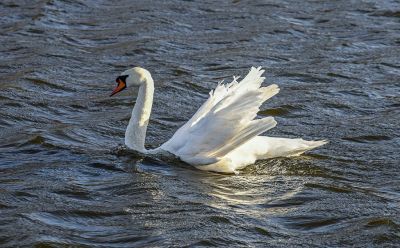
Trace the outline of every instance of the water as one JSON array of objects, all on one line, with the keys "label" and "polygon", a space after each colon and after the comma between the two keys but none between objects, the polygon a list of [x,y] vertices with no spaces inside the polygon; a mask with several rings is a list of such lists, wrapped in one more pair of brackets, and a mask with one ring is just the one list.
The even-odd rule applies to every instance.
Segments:
[{"label": "water", "polygon": [[[399,165],[400,63],[400,2],[387,0],[347,1],[174,1],[94,1],[46,0],[34,2],[21,0],[0,2],[0,243],[2,247],[30,246],[43,247],[75,246],[87,247],[236,246],[264,247],[297,246],[333,247],[354,246],[396,247],[400,242],[400,170]],[[272,136],[330,140],[330,144],[297,158],[261,161],[245,169],[238,175],[225,175],[199,171],[176,161],[149,158],[116,148],[121,144],[134,99],[122,96],[109,98],[117,74],[134,65],[139,65],[151,71],[156,83],[155,101],[147,139],[148,147],[156,147],[168,139],[197,109],[218,81],[245,74],[252,65],[267,67],[267,82],[280,84],[281,92],[264,106],[259,115],[273,115],[279,125],[268,133]]]}]

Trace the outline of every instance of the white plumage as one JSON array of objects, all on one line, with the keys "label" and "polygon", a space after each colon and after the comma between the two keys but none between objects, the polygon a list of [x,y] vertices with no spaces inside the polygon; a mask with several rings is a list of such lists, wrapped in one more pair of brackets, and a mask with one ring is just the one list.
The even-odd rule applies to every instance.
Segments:
[{"label": "white plumage", "polygon": [[185,125],[178,129],[171,139],[155,150],[145,150],[144,145],[144,139],[152,104],[154,84],[150,74],[147,70],[138,67],[122,72],[121,77],[126,77],[125,87],[139,86],[139,94],[126,133],[125,142],[128,147],[144,153],[150,153],[166,151],[177,156],[182,160],[202,170],[231,173],[248,165],[253,164],[256,160],[277,157],[295,156],[326,143],[326,141],[307,141],[300,139],[272,138],[259,135],[272,128],[277,124],[273,117],[268,117],[260,119],[255,119],[262,103],[278,93],[280,89],[275,84],[265,87],[260,87],[265,77],[261,77],[265,70],[252,67],[247,76],[238,83],[236,78],[229,84],[219,83],[215,90],[211,91],[208,99]]}]

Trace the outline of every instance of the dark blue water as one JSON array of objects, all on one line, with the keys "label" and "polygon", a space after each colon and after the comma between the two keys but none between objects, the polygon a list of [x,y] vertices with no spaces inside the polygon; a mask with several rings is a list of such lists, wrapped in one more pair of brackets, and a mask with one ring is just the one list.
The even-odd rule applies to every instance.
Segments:
[{"label": "dark blue water", "polygon": [[[400,242],[400,131],[400,2],[387,0],[353,1],[176,1],[72,1],[68,0],[28,1],[6,1],[0,3],[0,247],[32,246],[41,247],[180,247],[184,246],[259,247],[396,247]],[[179,162],[150,158],[116,148],[121,144],[134,101],[132,97],[108,97],[120,72],[136,64],[151,71],[156,83],[155,100],[146,142],[148,147],[156,147],[168,139],[197,109],[221,79],[230,80],[232,75],[244,75],[252,65],[266,67],[267,83],[277,83],[282,91],[265,105],[259,115],[274,115],[279,125],[267,134],[279,137],[302,137],[308,139],[329,139],[329,144],[298,158],[265,160],[246,168],[238,175],[225,175],[199,171]]]}]

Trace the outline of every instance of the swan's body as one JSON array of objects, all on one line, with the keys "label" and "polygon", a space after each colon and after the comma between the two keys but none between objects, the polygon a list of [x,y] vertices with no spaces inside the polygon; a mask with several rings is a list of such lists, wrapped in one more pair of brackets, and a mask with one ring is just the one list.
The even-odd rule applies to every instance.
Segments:
[{"label": "swan's body", "polygon": [[256,160],[269,158],[295,156],[326,143],[326,141],[307,141],[300,139],[274,138],[258,135],[276,126],[276,122],[272,116],[260,119],[255,119],[262,103],[279,92],[278,85],[271,85],[267,87],[260,87],[265,78],[260,76],[265,72],[259,68],[253,68],[241,82],[237,82],[235,78],[229,85],[219,84],[214,91],[210,91],[210,96],[191,119],[176,132],[172,138],[155,150],[146,150],[144,146],[147,127],[149,120],[153,101],[154,83],[150,73],[142,68],[135,67],[122,73],[117,79],[118,85],[112,94],[113,95],[127,87],[138,86],[139,90],[135,106],[125,134],[125,142],[126,146],[142,153],[149,154],[166,151],[175,155],[183,161],[192,165],[199,169],[220,172],[231,173],[248,165],[253,164]]}]

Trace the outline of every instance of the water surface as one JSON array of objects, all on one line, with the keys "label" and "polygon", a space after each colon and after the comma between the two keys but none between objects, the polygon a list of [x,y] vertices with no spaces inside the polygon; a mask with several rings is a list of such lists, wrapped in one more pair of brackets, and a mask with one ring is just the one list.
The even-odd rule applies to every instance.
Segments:
[{"label": "water surface", "polygon": [[[146,1],[81,1],[59,0],[27,1],[20,0],[0,2],[0,247],[28,246],[47,247],[73,246],[82,247],[153,247],[176,246],[267,247],[298,246],[332,247],[355,246],[396,247],[400,242],[399,123],[400,105],[400,2],[391,0],[339,1]],[[279,125],[267,134],[279,137],[302,137],[308,139],[329,139],[330,144],[297,158],[260,161],[235,175],[224,175],[199,171],[176,161],[164,161],[114,149],[121,144],[134,100],[128,96],[108,98],[119,72],[137,64],[151,71],[156,83],[155,101],[147,138],[148,148],[156,147],[168,139],[197,109],[220,80],[230,81],[232,75],[244,75],[252,65],[266,67],[267,83],[278,83],[282,91],[262,107],[261,116],[274,115]]]}]

